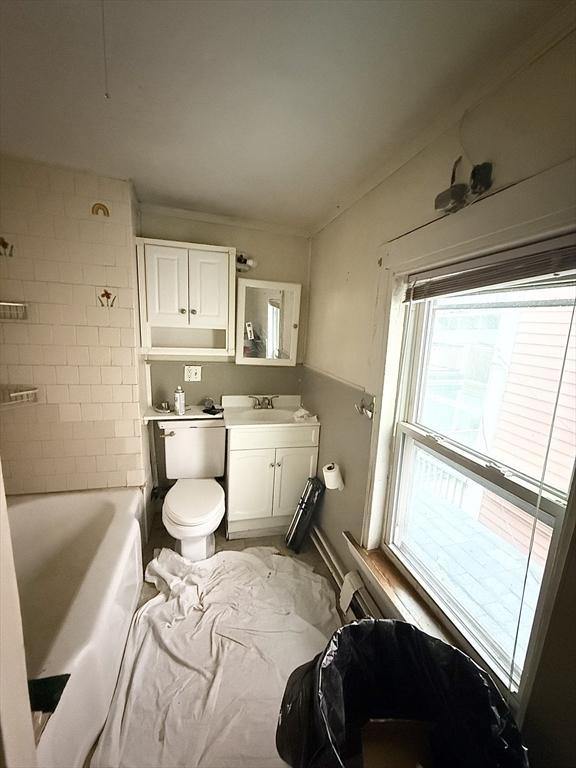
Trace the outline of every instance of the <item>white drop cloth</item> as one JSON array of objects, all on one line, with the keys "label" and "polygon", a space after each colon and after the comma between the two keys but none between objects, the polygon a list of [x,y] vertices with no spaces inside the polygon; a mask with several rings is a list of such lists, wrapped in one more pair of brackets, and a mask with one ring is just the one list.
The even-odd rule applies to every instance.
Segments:
[{"label": "white drop cloth", "polygon": [[240,552],[221,552],[204,562],[192,563],[166,548],[148,566],[145,579],[154,583],[160,592],[136,613],[130,632],[120,674],[108,718],[91,763],[91,768],[268,768],[285,765],[275,750],[275,732],[281,700],[289,673],[321,651],[332,633],[339,625],[334,593],[326,580],[304,564],[268,548],[253,548]]}]

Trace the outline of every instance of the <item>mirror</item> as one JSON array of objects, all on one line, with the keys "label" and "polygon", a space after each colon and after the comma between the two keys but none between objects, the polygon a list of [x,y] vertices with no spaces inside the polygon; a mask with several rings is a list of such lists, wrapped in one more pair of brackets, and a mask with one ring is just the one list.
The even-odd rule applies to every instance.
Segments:
[{"label": "mirror", "polygon": [[236,359],[237,364],[258,365],[277,365],[294,366],[296,362],[301,287],[299,284],[264,281],[239,278],[238,283],[238,303]]}]

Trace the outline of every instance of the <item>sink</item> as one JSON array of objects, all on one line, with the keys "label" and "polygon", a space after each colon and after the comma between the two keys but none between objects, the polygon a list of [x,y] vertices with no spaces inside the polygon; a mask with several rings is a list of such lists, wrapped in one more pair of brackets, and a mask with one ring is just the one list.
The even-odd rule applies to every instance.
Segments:
[{"label": "sink", "polygon": [[286,409],[276,408],[274,409],[247,409],[239,413],[237,418],[245,423],[258,423],[273,424],[294,423],[293,415],[296,409]]}]

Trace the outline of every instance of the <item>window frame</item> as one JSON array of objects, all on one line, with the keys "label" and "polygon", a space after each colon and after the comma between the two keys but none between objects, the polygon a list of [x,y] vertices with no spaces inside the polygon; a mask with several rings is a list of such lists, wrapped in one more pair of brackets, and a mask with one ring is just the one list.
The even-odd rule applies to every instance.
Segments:
[{"label": "window frame", "polygon": [[479,625],[469,616],[466,623],[458,619],[465,612],[460,605],[457,610],[450,610],[445,595],[439,600],[434,594],[433,580],[427,583],[422,579],[408,557],[393,544],[393,535],[398,517],[397,510],[406,440],[411,440],[434,457],[527,512],[553,528],[524,664],[521,673],[515,668],[514,687],[509,693],[511,704],[518,706],[541,630],[541,619],[553,579],[554,566],[561,536],[565,526],[568,495],[560,495],[547,486],[543,486],[541,494],[533,480],[515,470],[513,476],[504,473],[505,466],[497,462],[483,460],[480,454],[419,424],[415,418],[423,384],[431,317],[431,301],[424,301],[411,305],[405,305],[402,348],[400,357],[396,405],[391,437],[391,464],[385,501],[383,527],[380,545],[392,562],[410,582],[440,620],[475,653],[479,661],[490,670],[504,690],[510,684],[510,669],[503,663],[494,662],[498,655],[496,645],[484,642],[474,630]]}]

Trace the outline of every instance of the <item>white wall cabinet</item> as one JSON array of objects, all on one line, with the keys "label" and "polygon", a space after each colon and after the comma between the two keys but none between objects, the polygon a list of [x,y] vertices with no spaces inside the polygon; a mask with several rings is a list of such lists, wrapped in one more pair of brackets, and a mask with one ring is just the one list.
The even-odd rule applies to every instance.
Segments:
[{"label": "white wall cabinet", "polygon": [[189,322],[188,313],[188,250],[184,248],[179,248],[156,245],[145,246],[145,260],[147,307],[147,314],[148,322],[152,325],[187,327]]},{"label": "white wall cabinet", "polygon": [[144,353],[162,355],[234,355],[235,283],[236,250],[232,248],[138,238],[137,243],[139,289],[140,294],[141,346]]},{"label": "white wall cabinet", "polygon": [[189,325],[193,327],[203,328],[226,329],[228,320],[228,265],[229,257],[228,252],[218,251],[209,251],[197,249],[188,249],[188,256]]},{"label": "white wall cabinet", "polygon": [[249,535],[254,535],[255,531],[270,532],[285,531],[295,511],[307,479],[316,475],[318,452],[318,441],[319,427],[291,427],[255,430],[231,429],[228,444],[227,479],[227,522],[228,538],[238,538]]}]

